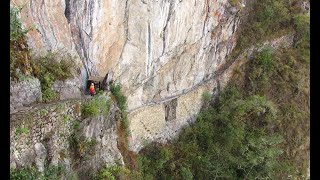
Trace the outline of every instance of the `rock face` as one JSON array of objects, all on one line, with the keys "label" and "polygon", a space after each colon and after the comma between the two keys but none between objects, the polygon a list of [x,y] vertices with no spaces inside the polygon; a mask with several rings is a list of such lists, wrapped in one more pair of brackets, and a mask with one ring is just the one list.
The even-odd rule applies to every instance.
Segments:
[{"label": "rock face", "polygon": [[62,81],[56,81],[53,86],[53,89],[60,95],[59,99],[61,100],[72,99],[76,99],[81,97],[81,90],[80,92],[81,86],[81,81],[78,76],[77,78],[69,79],[65,80],[64,82]]},{"label": "rock face", "polygon": [[38,101],[41,101],[42,97],[41,91],[40,82],[38,79],[34,78],[28,78],[25,80],[21,81],[18,83],[10,83],[10,113],[14,112],[21,107],[34,103]]},{"label": "rock face", "polygon": [[[44,165],[48,163],[50,165],[64,165],[68,171],[72,166],[74,171],[78,171],[78,175],[86,174],[90,171],[96,171],[107,164],[110,165],[117,163],[123,164],[122,156],[117,146],[118,137],[116,131],[116,124],[114,115],[118,108],[113,104],[108,115],[83,119],[81,117],[80,107],[84,100],[70,100],[62,102],[43,105],[34,106],[26,111],[20,111],[11,115],[10,126],[10,168],[20,168],[35,165],[41,173],[44,169]],[[104,96],[103,100],[108,100]],[[79,129],[75,129],[76,125]]]},{"label": "rock face", "polygon": [[98,171],[102,167],[106,165],[115,165],[116,163],[120,164],[124,164],[122,156],[118,148],[117,144],[118,140],[118,136],[116,130],[116,121],[114,116],[116,111],[120,111],[116,106],[112,105],[110,109],[109,116],[107,117],[101,116],[93,118],[88,118],[82,121],[81,126],[82,124],[82,133],[85,138],[89,141],[94,141],[95,143],[91,151],[87,153],[87,157],[82,163],[80,171],[88,172],[89,171]]},{"label": "rock face", "polygon": [[[86,0],[69,0],[65,1],[55,0],[51,1],[29,0],[21,15],[22,19],[25,26],[35,25],[37,30],[33,30],[28,33],[28,39],[30,46],[39,51],[59,50],[69,52],[78,56],[78,61],[82,63],[87,75],[98,75],[103,76],[109,71],[113,71],[115,81],[121,83],[128,98],[129,109],[145,106],[150,102],[162,100],[170,96],[178,95],[200,83],[217,69],[235,45],[234,33],[239,22],[237,15],[238,9],[229,5],[228,0],[183,1],[179,0],[168,1],[164,0],[155,1],[147,0],[98,0],[94,1]],[[23,0],[17,0],[16,4],[23,4]],[[86,79],[84,73],[82,79]]]},{"label": "rock face", "polygon": [[36,159],[36,164],[40,172],[43,172],[44,170],[44,166],[46,155],[46,150],[43,144],[41,143],[36,143],[34,146],[34,147],[36,154],[37,155],[35,161]]},{"label": "rock face", "polygon": [[[238,16],[239,7],[232,7],[227,0],[125,0],[55,0],[49,1],[29,0],[21,15],[24,26],[35,25],[37,30],[33,30],[28,33],[29,45],[40,52],[52,50],[70,52],[78,57],[77,61],[82,63],[83,67],[81,77],[84,82],[88,75],[104,76],[108,72],[113,72],[113,79],[122,85],[122,89],[128,100],[129,118],[132,137],[130,143],[133,150],[140,150],[143,139],[155,140],[171,138],[185,125],[192,121],[202,105],[201,95],[205,90],[213,93],[213,89],[217,89],[219,79],[212,80],[210,85],[204,85],[209,79],[216,78],[215,73],[220,70],[228,55],[232,50],[236,43],[235,32],[240,21]],[[66,97],[74,92],[61,93]],[[23,0],[16,0],[16,4],[23,4]]]}]

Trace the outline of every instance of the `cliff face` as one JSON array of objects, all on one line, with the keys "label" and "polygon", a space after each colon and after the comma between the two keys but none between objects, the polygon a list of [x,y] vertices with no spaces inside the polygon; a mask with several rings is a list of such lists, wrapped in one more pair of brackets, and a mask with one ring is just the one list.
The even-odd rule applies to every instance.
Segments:
[{"label": "cliff face", "polygon": [[[133,150],[138,150],[142,141],[151,136],[153,140],[158,138],[157,134],[160,128],[164,133],[170,130],[164,127],[170,126],[171,131],[175,132],[191,120],[201,107],[201,94],[205,91],[212,92],[218,86],[219,82],[214,81],[203,89],[202,83],[210,79],[214,79],[215,72],[221,68],[236,42],[235,33],[240,20],[237,16],[240,9],[229,4],[228,0],[206,0],[202,1],[170,0],[98,0],[94,1],[86,0],[55,0],[51,1],[29,0],[21,14],[22,21],[25,26],[36,26],[28,34],[28,41],[35,54],[50,51],[59,51],[71,53],[77,57],[78,63],[82,64],[82,72],[79,76],[82,80],[84,85],[88,75],[98,75],[103,76],[108,72],[112,71],[114,75],[114,80],[122,85],[124,93],[128,99],[129,118],[132,137],[131,142]],[[16,5],[23,5],[24,1],[15,0]],[[150,108],[155,109],[151,113]]]},{"label": "cliff face", "polygon": [[[78,56],[78,60],[83,63],[83,69],[90,75],[99,75],[104,76],[109,70],[114,72],[115,80],[123,85],[129,100],[129,109],[137,108],[151,101],[157,101],[173,95],[177,95],[201,82],[218,68],[233,47],[235,42],[234,33],[239,22],[236,14],[238,10],[230,6],[227,0],[201,1],[147,1],[129,0],[125,1],[107,0],[88,1],[84,0],[50,1],[30,0],[26,5],[21,15],[24,26],[35,26],[36,28],[28,33],[28,41],[32,48],[36,49],[35,53],[51,50],[56,51],[66,51]],[[21,5],[24,1],[15,2]],[[85,79],[85,73],[82,78]]]},{"label": "cliff face", "polygon": [[[119,110],[116,105],[112,104],[107,114],[94,117],[81,118],[81,104],[87,100],[69,100],[61,102],[30,107],[26,110],[11,115],[10,126],[10,168],[23,168],[35,165],[40,172],[44,171],[46,165],[62,165],[66,167],[67,171],[76,170],[78,175],[83,176],[90,171],[97,171],[106,164],[111,165],[118,163],[123,164],[122,155],[117,146],[118,137],[116,131],[116,120],[115,115]],[[100,101],[109,101],[110,97],[106,96],[100,96]]]}]

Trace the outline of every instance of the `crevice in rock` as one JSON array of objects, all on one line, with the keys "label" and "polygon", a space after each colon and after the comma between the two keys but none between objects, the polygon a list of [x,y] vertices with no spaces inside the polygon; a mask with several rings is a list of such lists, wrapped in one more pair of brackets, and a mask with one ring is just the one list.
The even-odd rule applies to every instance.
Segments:
[{"label": "crevice in rock", "polygon": [[126,0],[125,7],[124,22],[125,26],[125,30],[126,40],[129,40],[130,41],[128,26],[129,13],[128,0]]},{"label": "crevice in rock", "polygon": [[[126,38],[121,51],[119,60],[116,65],[117,67],[120,62],[122,58],[123,60],[123,54],[125,47],[127,43],[127,41],[130,41],[131,40],[129,36],[128,23],[129,15],[129,11],[128,0],[126,0],[125,5],[124,20],[124,31]],[[114,79],[116,79],[120,77],[122,75],[120,75],[116,78]]]},{"label": "crevice in rock", "polygon": [[162,32],[163,46],[162,54],[161,56],[164,54],[166,46],[166,35],[168,30],[167,29],[168,24],[170,20],[172,13],[173,6],[173,2],[169,1],[169,9],[167,18],[166,23],[164,27]]},{"label": "crevice in rock", "polygon": [[205,14],[206,12],[203,26],[202,34],[202,38],[205,34],[206,22],[207,22],[209,15],[210,8],[209,3],[209,2],[210,1],[206,0],[205,7],[206,5],[205,9],[206,7]]},{"label": "crevice in rock", "polygon": [[150,22],[148,22],[147,35],[147,62],[146,75],[149,76],[150,74],[151,58],[151,37],[150,26]]},{"label": "crevice in rock", "polygon": [[66,0],[65,3],[66,4],[64,13],[67,20],[68,24],[70,24],[70,0]]}]

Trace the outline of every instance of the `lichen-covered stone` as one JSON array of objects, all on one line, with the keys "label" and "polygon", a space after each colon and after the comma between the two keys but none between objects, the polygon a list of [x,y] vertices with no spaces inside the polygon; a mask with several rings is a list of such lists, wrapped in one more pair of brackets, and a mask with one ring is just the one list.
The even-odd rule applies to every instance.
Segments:
[{"label": "lichen-covered stone", "polygon": [[113,165],[117,163],[124,164],[122,156],[117,146],[117,139],[118,137],[116,131],[116,125],[114,117],[115,111],[119,110],[116,106],[112,105],[110,109],[110,113],[108,117],[101,116],[93,118],[88,118],[81,122],[82,127],[83,125],[83,130],[82,132],[88,141],[96,141],[95,146],[90,148],[94,148],[94,155],[89,156],[88,160],[84,162],[84,166],[89,166],[95,171],[105,165]]},{"label": "lichen-covered stone", "polygon": [[41,101],[42,97],[41,91],[40,82],[37,78],[33,78],[31,77],[19,82],[11,82],[10,85],[10,113],[16,112],[17,110],[26,105],[39,101]]},{"label": "lichen-covered stone", "polygon": [[72,99],[76,99],[81,97],[81,92],[80,90],[82,83],[80,79],[76,77],[77,78],[69,79],[68,79],[64,81],[56,81],[53,86],[54,90],[58,92],[60,97],[60,100]]},{"label": "lichen-covered stone", "polygon": [[36,143],[34,146],[34,148],[36,155],[35,161],[38,169],[41,172],[45,171],[44,170],[44,165],[46,157],[46,150],[43,144],[39,143]]},{"label": "lichen-covered stone", "polygon": [[[81,106],[82,100],[70,100],[57,103],[53,103],[45,105],[30,107],[33,112],[28,118],[25,114],[30,112],[19,112],[11,114],[10,127],[10,158],[12,167],[21,168],[35,164],[41,173],[44,169],[44,164],[57,165],[61,164],[66,166],[66,168],[70,170],[76,160],[70,155],[75,153],[70,151],[70,138],[72,133],[78,133],[77,135],[83,138],[78,142],[82,149],[82,155],[86,157],[81,163],[86,167],[83,171],[87,171],[90,168],[96,170],[107,164],[114,164],[118,162],[123,163],[122,156],[117,146],[117,141],[116,124],[114,118],[115,111],[120,111],[113,103],[110,109],[110,116],[102,116],[88,118],[83,120],[79,119],[80,113],[75,107]],[[74,125],[76,122],[80,122],[80,132],[74,130]],[[101,100],[105,100],[110,99],[110,97],[101,96]],[[58,108],[60,106],[65,108]],[[75,149],[77,152],[79,149]]]}]

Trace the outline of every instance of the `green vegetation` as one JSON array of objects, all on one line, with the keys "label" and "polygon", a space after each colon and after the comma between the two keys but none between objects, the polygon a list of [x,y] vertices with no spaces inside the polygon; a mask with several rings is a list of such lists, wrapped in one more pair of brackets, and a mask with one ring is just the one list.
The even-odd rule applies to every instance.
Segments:
[{"label": "green vegetation", "polygon": [[107,101],[106,99],[101,96],[95,95],[97,96],[95,96],[87,102],[83,104],[81,109],[82,115],[83,118],[92,117],[96,117],[101,114],[105,115],[106,116],[108,115],[111,104],[111,101]]},{"label": "green vegetation", "polygon": [[[244,49],[249,47],[255,44],[260,43],[266,40],[274,38],[294,31],[295,27],[293,22],[297,19],[297,14],[300,18],[302,10],[300,6],[301,0],[257,0],[256,2],[252,2],[252,6],[248,7],[247,11],[244,11],[244,13],[249,13],[249,16],[247,16],[239,29],[238,40],[235,48],[233,52],[234,57],[238,56]],[[307,15],[302,15],[305,19],[303,20],[309,21]]]},{"label": "green vegetation", "polygon": [[36,170],[37,169],[33,167],[29,168],[23,168],[18,170],[14,169],[11,169],[10,172],[10,179],[15,180],[28,179],[33,180],[37,179],[44,180],[49,180],[65,178],[71,180],[76,179],[74,172],[67,172],[65,168],[62,166],[46,166],[44,170],[43,174],[42,174]]},{"label": "green vegetation", "polygon": [[26,42],[26,34],[29,30],[27,29],[22,28],[22,25],[18,16],[21,10],[21,8],[14,7],[10,7],[10,76],[13,80],[17,80],[21,79],[24,75],[30,75],[32,71],[32,69],[30,59],[30,55],[27,43]]},{"label": "green vegetation", "polygon": [[97,143],[95,139],[87,139],[85,136],[81,135],[81,131],[79,122],[78,121],[74,121],[73,124],[73,129],[72,134],[68,137],[69,145],[69,151],[72,152],[71,156],[73,160],[76,160],[72,163],[78,164],[82,162],[81,161],[85,160],[85,158],[89,156],[86,155],[94,155],[95,146]]},{"label": "green vegetation", "polygon": [[213,95],[209,93],[211,92],[207,92],[207,91],[203,93],[202,96],[202,100],[205,102],[209,102],[211,100],[212,96]]},{"label": "green vegetation", "polygon": [[69,55],[61,55],[57,53],[49,52],[47,55],[36,58],[32,58],[26,40],[26,34],[30,29],[23,29],[20,20],[18,16],[22,8],[10,7],[10,76],[13,81],[17,81],[21,80],[26,76],[33,76],[39,79],[41,83],[42,98],[44,102],[49,102],[58,98],[58,94],[52,89],[53,83],[57,80],[65,80],[68,78],[72,78],[74,73],[75,68],[74,58]]},{"label": "green vegetation", "polygon": [[160,177],[160,179],[212,179],[219,178],[236,179],[273,178],[280,165],[277,160],[282,151],[277,145],[283,141],[279,134],[271,132],[269,129],[276,117],[276,111],[274,105],[263,97],[257,96],[252,96],[247,98],[243,98],[241,93],[236,87],[230,87],[224,91],[217,106],[208,108],[200,113],[195,124],[185,129],[180,135],[178,139],[171,144],[166,146],[154,144],[147,147],[141,152],[141,165],[142,176],[151,178]]},{"label": "green vegetation", "polygon": [[97,180],[102,179],[112,180],[119,179],[128,179],[130,174],[130,170],[122,166],[116,165],[109,167],[105,167],[101,169],[96,177],[92,178]]},{"label": "green vegetation", "polygon": [[37,179],[40,175],[40,173],[36,170],[37,169],[33,167],[31,168],[24,168],[19,170],[11,169],[10,172],[10,179],[14,180],[27,179]]},{"label": "green vegetation", "polygon": [[[154,143],[150,144],[141,150],[137,158],[137,166],[130,169],[130,179],[258,179],[285,179],[289,178],[298,179],[305,179],[309,156],[308,147],[309,120],[310,116],[309,107],[310,32],[309,27],[309,17],[299,10],[297,1],[292,1],[290,5],[289,1],[271,0],[265,1],[259,0],[253,4],[254,12],[249,16],[247,25],[242,29],[239,41],[234,53],[239,54],[245,48],[268,39],[289,33],[294,33],[295,37],[293,47],[276,49],[266,48],[254,54],[253,58],[237,69],[228,85],[223,91],[214,105],[204,107],[193,125],[184,129],[177,139],[167,145]],[[208,93],[204,93],[203,100],[209,99]]]},{"label": "green vegetation", "polygon": [[111,84],[110,90],[112,94],[114,99],[116,100],[117,104],[121,111],[121,120],[123,128],[125,131],[126,137],[128,137],[130,132],[129,131],[129,123],[127,115],[127,103],[126,98],[121,91],[121,85],[119,84]]},{"label": "green vegetation", "polygon": [[118,106],[119,107],[121,111],[125,111],[127,110],[126,99],[126,98],[121,91],[121,85],[119,84],[111,84],[110,90],[112,94],[115,98],[117,102]]},{"label": "green vegetation", "polygon": [[33,75],[39,79],[41,83],[42,98],[44,102],[49,102],[58,98],[58,94],[53,89],[53,85],[56,80],[60,80],[62,81],[73,77],[73,71],[75,68],[74,64],[73,59],[70,55],[62,56],[55,53],[50,52],[45,56],[40,57],[33,60],[35,62],[32,64],[33,70]]},{"label": "green vegetation", "polygon": [[238,4],[238,0],[229,0],[229,3],[233,6],[237,6]]},{"label": "green vegetation", "polygon": [[25,134],[29,133],[29,129],[26,127],[19,127],[17,128],[16,129],[15,134],[18,135],[25,133]]},{"label": "green vegetation", "polygon": [[50,112],[46,109],[41,109],[39,112],[39,113],[41,116],[45,116]]},{"label": "green vegetation", "polygon": [[[164,144],[153,143],[148,145],[137,154],[128,151],[128,125],[126,98],[122,93],[120,85],[111,85],[112,98],[116,101],[121,112],[116,114],[118,139],[118,147],[124,157],[125,167],[115,166],[102,168],[95,179],[305,179],[306,172],[309,160],[309,120],[310,116],[309,103],[310,35],[309,22],[309,16],[303,14],[299,4],[300,0],[257,0],[252,6],[249,16],[240,31],[238,42],[233,53],[237,56],[246,48],[269,39],[290,33],[294,33],[294,43],[293,47],[276,49],[266,48],[254,53],[252,58],[236,70],[228,85],[221,93],[215,104],[205,106],[197,117],[197,121],[189,127],[185,128],[177,138],[170,143]],[[74,132],[69,138],[71,151],[76,159],[81,159],[96,142],[87,141],[79,136],[79,124],[76,120],[74,127]],[[82,107],[82,113],[84,117],[96,116],[101,113],[109,111],[109,102],[102,101],[96,96]],[[33,179],[37,177],[37,171],[25,169],[11,172],[12,179]],[[41,83],[48,89],[54,76],[59,79],[56,73],[46,70],[51,73],[42,73],[42,76],[48,79]],[[203,101],[211,99],[210,93],[203,93]],[[54,171],[50,174],[61,174]],[[231,4],[237,2],[232,0]]]},{"label": "green vegetation", "polygon": [[308,142],[304,138],[308,136],[309,129],[308,88],[308,65],[299,55],[299,49],[290,48],[276,50],[264,49],[260,52],[255,53],[254,58],[238,69],[241,73],[237,74],[237,78],[232,80],[220,96],[218,102],[213,106],[203,109],[192,126],[184,129],[177,139],[170,144],[165,145],[153,143],[144,148],[140,153],[138,160],[139,167],[134,170],[135,174],[139,174],[141,179],[257,179],[284,179],[290,176],[300,179],[305,178],[308,154],[308,149],[299,151],[299,148]]},{"label": "green vegetation", "polygon": [[28,31],[27,29],[22,28],[22,25],[20,20],[18,16],[21,11],[22,8],[12,7],[10,7],[10,41],[16,41],[20,40],[20,39],[25,37],[25,36]]}]

